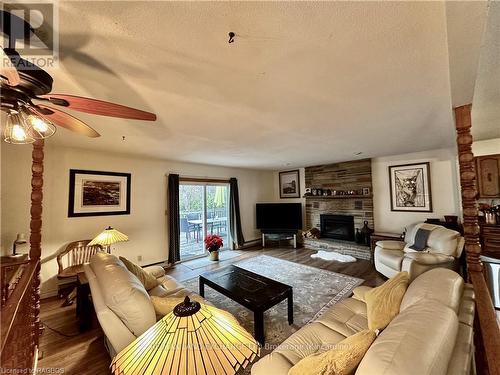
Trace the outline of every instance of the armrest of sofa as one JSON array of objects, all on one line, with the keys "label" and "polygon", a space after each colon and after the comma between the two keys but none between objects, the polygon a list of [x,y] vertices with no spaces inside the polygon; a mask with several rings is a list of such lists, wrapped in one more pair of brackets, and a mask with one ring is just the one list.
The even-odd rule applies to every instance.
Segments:
[{"label": "armrest of sofa", "polygon": [[262,358],[252,366],[251,371],[251,375],[267,375],[271,374],[276,375],[287,375],[289,371],[293,365],[289,360],[279,353],[274,353],[274,352],[267,355]]},{"label": "armrest of sofa", "polygon": [[372,289],[372,287],[364,286],[357,286],[353,291],[353,298],[363,302],[365,302],[365,294]]},{"label": "armrest of sofa", "polygon": [[413,253],[405,253],[400,271],[407,271],[410,276],[410,281],[412,281],[421,274],[434,268],[441,267],[456,270],[458,264],[458,260],[451,256],[437,253],[411,252]]},{"label": "armrest of sofa", "polygon": [[437,265],[452,262],[456,259],[454,257],[442,254],[422,252],[411,252],[409,253],[405,253],[405,257],[423,265]]},{"label": "armrest of sofa", "polygon": [[147,267],[142,267],[144,268],[142,269],[151,274],[156,278],[160,278],[165,275],[165,271],[163,267],[159,266],[149,266]]},{"label": "armrest of sofa", "polygon": [[403,250],[406,244],[404,241],[386,240],[381,240],[383,241],[378,241],[376,242],[376,246],[380,247],[386,250]]}]

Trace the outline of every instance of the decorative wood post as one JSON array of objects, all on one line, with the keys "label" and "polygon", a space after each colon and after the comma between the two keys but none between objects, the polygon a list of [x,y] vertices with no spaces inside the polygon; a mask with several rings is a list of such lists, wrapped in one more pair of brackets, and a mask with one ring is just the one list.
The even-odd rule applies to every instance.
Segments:
[{"label": "decorative wood post", "polygon": [[33,301],[32,301],[34,308],[33,315],[34,327],[33,331],[35,345],[38,346],[40,326],[39,316],[40,312],[40,272],[41,266],[39,261],[41,257],[41,239],[42,217],[43,183],[43,178],[44,140],[38,140],[33,143],[32,158],[32,172],[31,185],[32,189],[31,196],[31,202],[30,239],[30,258],[32,262],[38,261],[38,265],[35,273]]},{"label": "decorative wood post", "polygon": [[460,171],[460,176],[466,257],[469,280],[473,285],[476,296],[476,312],[474,325],[475,329],[474,335],[476,350],[476,367],[479,374],[500,375],[500,360],[497,355],[500,351],[500,332],[490,294],[484,277],[481,259],[480,230],[478,219],[477,191],[474,158],[472,147],[473,138],[471,132],[471,104],[454,108],[457,136],[458,156]]},{"label": "decorative wood post", "polygon": [[467,266],[469,271],[482,271],[482,264],[480,258],[481,251],[480,238],[480,228],[478,222],[478,214],[476,178],[474,160],[474,156],[472,152],[472,146],[473,138],[471,132],[471,104],[455,108],[455,117],[457,136],[458,156],[460,171],[461,194],[462,198],[463,216],[463,221]]}]

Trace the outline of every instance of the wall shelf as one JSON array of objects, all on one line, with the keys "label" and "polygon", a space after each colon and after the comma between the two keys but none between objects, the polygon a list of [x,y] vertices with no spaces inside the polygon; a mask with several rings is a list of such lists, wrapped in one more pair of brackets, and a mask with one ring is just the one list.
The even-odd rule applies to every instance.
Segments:
[{"label": "wall shelf", "polygon": [[310,199],[372,199],[374,195],[332,195],[328,196],[320,195],[322,196],[314,195],[304,195],[303,198]]}]

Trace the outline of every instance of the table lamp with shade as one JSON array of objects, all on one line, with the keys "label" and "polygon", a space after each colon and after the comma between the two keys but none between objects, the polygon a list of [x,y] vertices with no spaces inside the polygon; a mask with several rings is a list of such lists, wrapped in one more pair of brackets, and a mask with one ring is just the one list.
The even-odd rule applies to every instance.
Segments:
[{"label": "table lamp with shade", "polygon": [[165,316],[143,334],[114,357],[111,366],[111,372],[115,375],[139,374],[148,375],[152,374],[173,375],[200,375],[217,374],[232,375],[249,365],[260,354],[260,347],[256,340],[242,327],[232,315],[220,309],[193,301],[185,296],[185,300],[174,308],[173,312]]},{"label": "table lamp with shade", "polygon": [[109,226],[94,238],[87,246],[100,245],[108,251],[106,252],[110,252],[110,246],[115,243],[120,242],[129,241],[128,236],[115,229]]}]

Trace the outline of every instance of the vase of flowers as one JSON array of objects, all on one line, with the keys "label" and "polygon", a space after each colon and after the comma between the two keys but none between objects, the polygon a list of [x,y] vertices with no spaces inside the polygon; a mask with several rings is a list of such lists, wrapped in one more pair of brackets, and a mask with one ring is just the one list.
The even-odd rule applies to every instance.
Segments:
[{"label": "vase of flowers", "polygon": [[223,245],[223,239],[218,235],[208,235],[205,239],[204,241],[206,250],[209,252],[209,259],[213,261],[218,261],[219,259],[219,250]]}]

